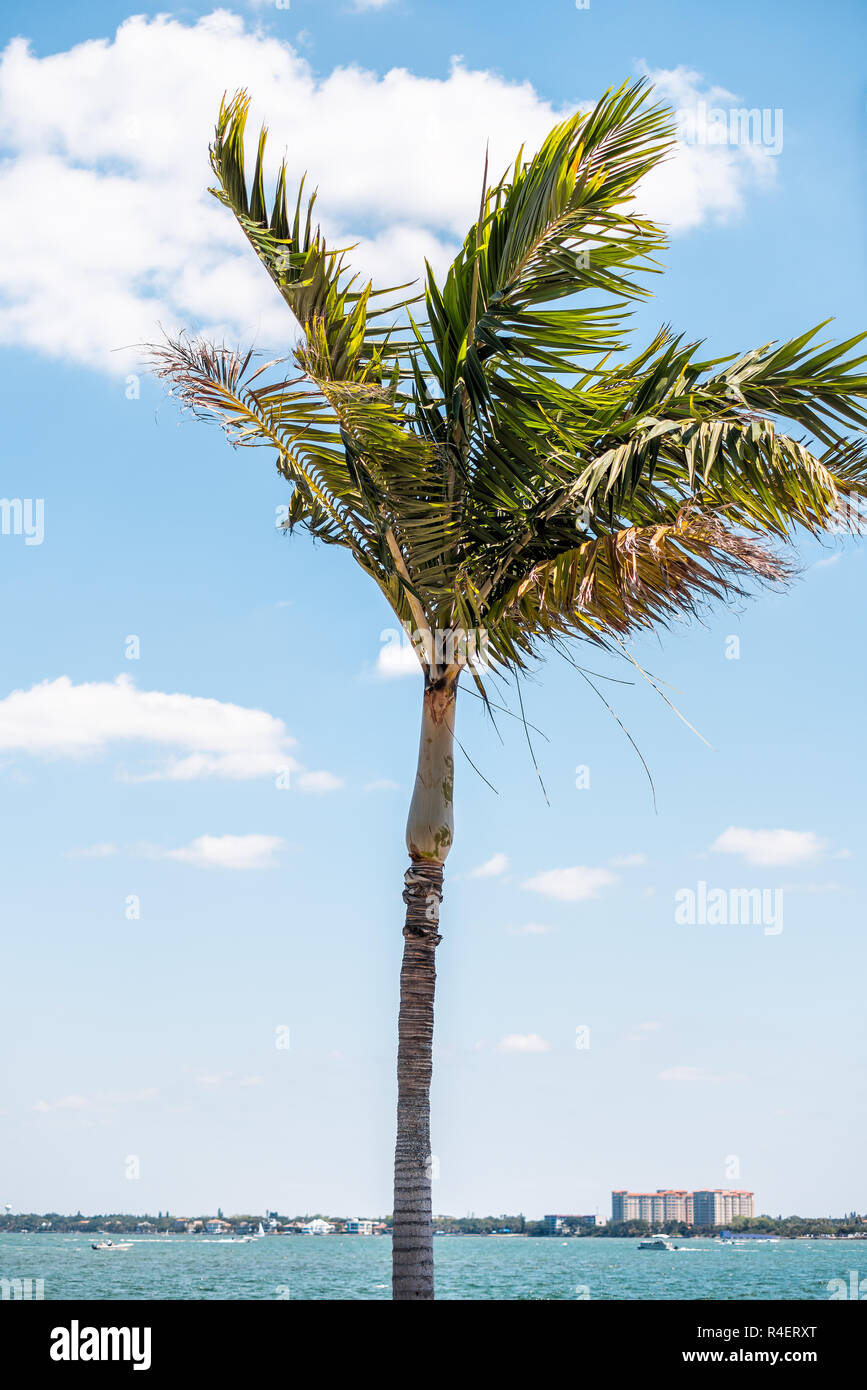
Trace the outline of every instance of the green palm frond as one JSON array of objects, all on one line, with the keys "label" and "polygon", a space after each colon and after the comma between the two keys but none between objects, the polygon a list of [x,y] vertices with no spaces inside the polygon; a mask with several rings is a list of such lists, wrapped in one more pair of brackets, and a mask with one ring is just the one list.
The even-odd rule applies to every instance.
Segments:
[{"label": "green palm frond", "polygon": [[[628,272],[665,244],[663,234],[651,223],[623,212],[640,178],[664,156],[674,141],[669,112],[647,107],[642,83],[609,93],[590,114],[579,114],[555,128],[532,159],[522,164],[520,154],[512,171],[482,196],[482,213],[467,237],[440,290],[428,265],[425,302],[431,344],[424,361],[458,424],[462,406],[472,418],[493,416],[494,402],[488,360],[524,361],[557,374],[575,368],[576,357],[616,347],[623,321],[622,302],[647,293]],[[611,303],[554,308],[556,302],[592,290],[614,297]]]},{"label": "green palm frond", "polygon": [[[482,629],[492,665],[520,670],[548,642],[572,637],[616,647],[628,634],[696,612],[704,603],[746,593],[753,582],[780,582],[791,572],[768,543],[789,541],[797,528],[819,535],[860,514],[867,498],[867,448],[853,433],[867,427],[867,355],[856,355],[865,334],[840,344],[817,341],[819,329],[733,357],[702,361],[699,344],[685,342],[663,329],[631,359],[624,352],[630,302],[647,292],[637,276],[653,270],[663,233],[631,210],[638,183],[672,146],[672,121],[639,82],[606,94],[594,109],[557,125],[537,152],[482,192],[479,215],[440,287],[429,266],[422,297],[394,299],[406,286],[380,292],[350,274],[347,251],[329,249],[300,186],[290,217],[284,163],[278,171],[269,213],[265,188],[266,132],[260,135],[252,181],[245,174],[244,143],[250,99],[242,92],[222,104],[211,154],[218,198],[232,210],[303,333],[285,378],[275,362],[253,370],[252,357],[181,339],[156,350],[157,371],[173,381],[182,403],[222,424],[233,444],[270,446],[291,489],[286,525],[350,550],[406,625],[418,631]],[[428,661],[429,679],[444,674]]]},{"label": "green palm frond", "polygon": [[280,164],[269,218],[263,177],[268,130],[261,130],[252,182],[248,188],[245,170],[244,140],[251,99],[243,90],[221,105],[209,158],[219,185],[210,191],[233,212],[257,254],[304,332],[312,365],[326,368],[335,379],[381,379],[382,362],[394,358],[395,348],[389,341],[389,328],[378,328],[373,321],[386,317],[390,320],[413,300],[401,299],[381,307],[372,307],[371,299],[398,294],[406,285],[375,291],[370,283],[355,289],[357,277],[349,276],[345,258],[352,247],[330,251],[319,226],[313,222],[315,191],[302,209],[304,179],[299,187],[291,221],[288,211],[285,160]]}]

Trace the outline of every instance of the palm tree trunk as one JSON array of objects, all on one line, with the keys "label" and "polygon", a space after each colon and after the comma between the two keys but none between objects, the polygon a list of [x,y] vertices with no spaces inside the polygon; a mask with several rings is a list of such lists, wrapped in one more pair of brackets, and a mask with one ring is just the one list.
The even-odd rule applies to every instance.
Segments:
[{"label": "palm tree trunk", "polygon": [[400,986],[397,1129],[393,1221],[393,1298],[406,1301],[434,1299],[431,1203],[431,1166],[429,1108],[434,1014],[435,962],[444,865],[453,837],[452,797],[454,768],[453,737],[457,680],[426,681],[416,781],[407,824],[407,845],[412,862],[406,874],[403,897],[407,907]]}]

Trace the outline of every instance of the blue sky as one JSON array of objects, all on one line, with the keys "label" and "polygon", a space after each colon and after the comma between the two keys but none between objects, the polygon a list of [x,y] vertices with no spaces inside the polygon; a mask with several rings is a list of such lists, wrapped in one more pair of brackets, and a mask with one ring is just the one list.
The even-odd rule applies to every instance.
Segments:
[{"label": "blue sky", "polygon": [[[125,348],[186,324],[283,351],[292,331],[227,216],[207,197],[206,145],[221,87],[248,83],[293,174],[309,164],[329,232],[361,240],[358,262],[380,276],[447,259],[473,215],[486,137],[505,160],[566,110],[645,70],[673,104],[782,110],[783,149],[686,147],[647,203],[673,230],[665,274],[635,319],[642,340],[663,320],[721,352],[752,347],[834,316],[836,338],[865,327],[863,9],[858,3],[640,4],[389,4],[364,8],[293,0],[292,7],[181,8],[159,22],[116,5],[5,6],[0,119],[7,221],[0,235],[0,339],[6,388],[3,496],[44,500],[43,543],[0,534],[4,634],[0,672],[4,1068],[0,1200],[18,1209],[383,1212],[389,1210],[404,822],[415,758],[420,678],[384,676],[379,657],[394,619],[348,557],[277,535],[274,515],[286,497],[268,452],[232,453],[216,431],[183,419]],[[658,814],[639,761],[614,719],[574,671],[552,659],[523,690],[551,808],[542,797],[519,722],[503,715],[500,742],[471,696],[461,697],[459,737],[497,794],[461,758],[438,963],[437,1059],[433,1095],[436,1211],[608,1211],[611,1187],[752,1187],[760,1211],[818,1214],[863,1208],[864,1049],[863,544],[802,545],[795,586],[636,644],[633,652],[713,747],[700,742],[645,682],[602,687],[652,767]],[[698,885],[783,890],[783,926],[679,924],[674,895]],[[628,680],[630,671],[588,658],[589,667]]]}]

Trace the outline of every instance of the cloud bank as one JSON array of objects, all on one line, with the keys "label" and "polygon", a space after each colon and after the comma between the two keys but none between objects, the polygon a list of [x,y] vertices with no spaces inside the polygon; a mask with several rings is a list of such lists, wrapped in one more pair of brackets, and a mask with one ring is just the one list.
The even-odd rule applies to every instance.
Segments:
[{"label": "cloud bank", "polygon": [[278,852],[286,846],[281,837],[256,834],[247,835],[199,836],[188,846],[171,850],[154,850],[153,855],[202,868],[224,868],[238,870],[268,868],[276,866]]},{"label": "cloud bank", "polygon": [[524,881],[522,887],[558,901],[569,902],[587,900],[596,896],[601,889],[615,883],[617,878],[606,869],[581,866],[574,866],[566,868],[554,869],[542,872]]},{"label": "cloud bank", "polygon": [[729,827],[719,836],[711,847],[713,851],[742,855],[748,863],[758,866],[787,866],[809,861],[816,858],[825,844],[815,832],[783,829],[767,830],[756,830],[740,827]]},{"label": "cloud bank", "polygon": [[163,753],[155,764],[122,776],[127,781],[192,781],[210,778],[238,780],[280,776],[288,786],[311,792],[330,791],[342,785],[341,779],[326,771],[305,771],[288,750],[295,745],[282,720],[263,711],[190,694],[139,690],[127,676],[118,676],[115,681],[74,684],[69,677],[63,676],[11,693],[0,701],[0,752],[59,757],[85,757],[103,754],[119,745],[159,744]]},{"label": "cloud bank", "polygon": [[[353,65],[319,77],[297,49],[223,9],[188,24],[166,15],[129,17],[111,38],[85,41],[57,54],[39,57],[24,38],[11,39],[0,57],[0,197],[9,211],[0,224],[0,341],[113,373],[134,371],[141,353],[122,349],[156,339],[159,324],[285,351],[296,327],[227,211],[210,198],[207,146],[222,93],[247,86],[256,99],[250,127],[269,121],[275,162],[286,150],[290,187],[309,169],[325,231],[339,244],[361,238],[352,263],[387,285],[418,277],[425,256],[441,272],[476,214],[486,139],[491,138],[491,170],[506,169],[522,143],[530,153],[556,121],[600,93],[577,94],[575,103],[559,109],[526,84],[455,61],[442,78],[421,77],[401,68],[379,75]],[[649,176],[639,209],[680,232],[739,212],[755,180],[770,177],[773,163],[761,150],[681,144],[673,161]],[[662,97],[683,108],[708,93],[699,74],[680,68],[650,73]]]}]

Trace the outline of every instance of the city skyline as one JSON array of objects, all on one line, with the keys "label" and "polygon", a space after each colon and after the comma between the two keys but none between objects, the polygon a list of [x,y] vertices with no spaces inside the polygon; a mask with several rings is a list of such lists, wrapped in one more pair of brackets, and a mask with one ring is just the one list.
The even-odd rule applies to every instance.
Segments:
[{"label": "city skyline", "polygon": [[654,1224],[675,1221],[688,1225],[705,1226],[726,1225],[736,1217],[752,1217],[754,1213],[754,1192],[743,1189],[657,1189],[652,1192],[634,1192],[626,1190],[612,1190],[611,1198],[612,1222],[625,1222],[631,1220],[645,1220]]}]

